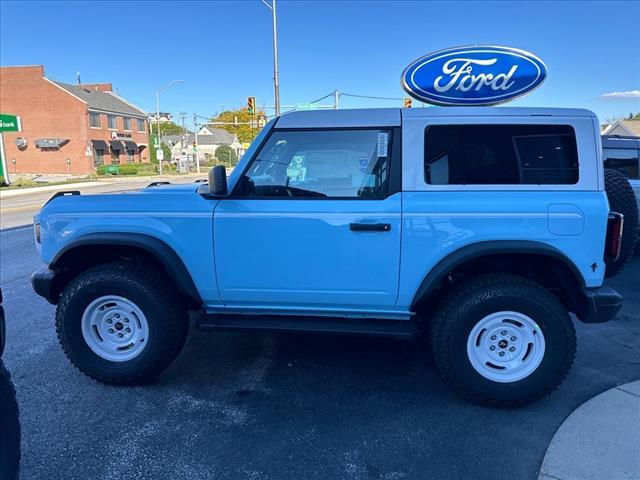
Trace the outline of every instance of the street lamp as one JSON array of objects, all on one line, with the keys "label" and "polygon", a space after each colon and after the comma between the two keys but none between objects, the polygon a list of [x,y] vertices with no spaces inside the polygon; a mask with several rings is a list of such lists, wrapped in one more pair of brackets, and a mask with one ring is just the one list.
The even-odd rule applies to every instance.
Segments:
[{"label": "street lamp", "polygon": [[[161,148],[160,135],[160,106],[159,99],[161,94],[166,90],[173,85],[177,83],[183,83],[185,80],[173,80],[156,90],[156,100],[157,114],[156,118],[157,126],[157,135],[158,147]],[[160,176],[162,173],[162,162],[160,159],[158,162]]]},{"label": "street lamp", "polygon": [[280,105],[279,82],[278,61],[277,38],[276,11],[276,0],[271,0],[271,5],[265,0],[261,1],[270,9],[272,13],[273,31],[273,43],[274,65],[274,75],[273,79],[274,83],[274,90],[275,112],[276,116],[280,116]]}]

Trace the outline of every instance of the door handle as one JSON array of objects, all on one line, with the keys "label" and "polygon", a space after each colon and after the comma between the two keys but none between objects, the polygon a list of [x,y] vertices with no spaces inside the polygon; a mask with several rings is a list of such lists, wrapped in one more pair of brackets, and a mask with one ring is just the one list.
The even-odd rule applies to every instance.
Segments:
[{"label": "door handle", "polygon": [[358,232],[369,231],[373,231],[386,232],[391,230],[391,224],[387,223],[350,223],[349,226],[350,231]]}]

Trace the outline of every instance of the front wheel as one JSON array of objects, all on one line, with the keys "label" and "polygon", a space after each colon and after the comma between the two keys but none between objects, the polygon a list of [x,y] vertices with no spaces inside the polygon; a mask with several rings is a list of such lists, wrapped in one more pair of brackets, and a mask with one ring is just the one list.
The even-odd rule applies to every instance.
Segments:
[{"label": "front wheel", "polygon": [[135,262],[120,261],[99,265],[80,274],[67,286],[62,294],[56,313],[56,324],[58,336],[64,351],[73,364],[90,377],[101,382],[111,384],[137,384],[146,382],[156,377],[175,359],[185,343],[188,329],[187,310],[177,298],[172,283],[162,272]]},{"label": "front wheel", "polygon": [[457,287],[444,299],[431,324],[431,341],[435,360],[445,382],[462,397],[479,404],[500,407],[518,407],[535,402],[546,396],[562,382],[572,365],[576,348],[575,330],[567,311],[557,298],[538,284],[523,277],[503,274],[490,274],[476,277]]}]

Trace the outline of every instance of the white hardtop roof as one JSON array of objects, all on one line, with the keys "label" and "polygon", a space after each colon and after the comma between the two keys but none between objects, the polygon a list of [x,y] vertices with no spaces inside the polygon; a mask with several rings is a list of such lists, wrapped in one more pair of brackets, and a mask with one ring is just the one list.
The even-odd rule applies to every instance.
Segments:
[{"label": "white hardtop roof", "polygon": [[401,117],[443,117],[452,116],[459,117],[464,116],[475,117],[498,116],[550,116],[573,117],[596,117],[594,113],[585,109],[522,107],[432,107],[424,108],[418,107],[416,108],[346,109],[340,110],[310,110],[290,112],[282,115],[276,123],[275,128],[316,128],[339,127],[360,127],[401,126]]}]

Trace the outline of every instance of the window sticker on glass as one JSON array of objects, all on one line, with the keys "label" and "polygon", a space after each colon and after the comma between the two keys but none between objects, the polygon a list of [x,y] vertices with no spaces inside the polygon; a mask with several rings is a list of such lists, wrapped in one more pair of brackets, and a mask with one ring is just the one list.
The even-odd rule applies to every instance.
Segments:
[{"label": "window sticker on glass", "polygon": [[369,157],[366,153],[365,154],[361,154],[359,157],[359,169],[361,173],[365,173],[367,171],[370,158]]},{"label": "window sticker on glass", "polygon": [[387,132],[379,132],[378,134],[377,149],[377,153],[378,157],[387,157],[388,151],[388,144],[389,136]]}]

